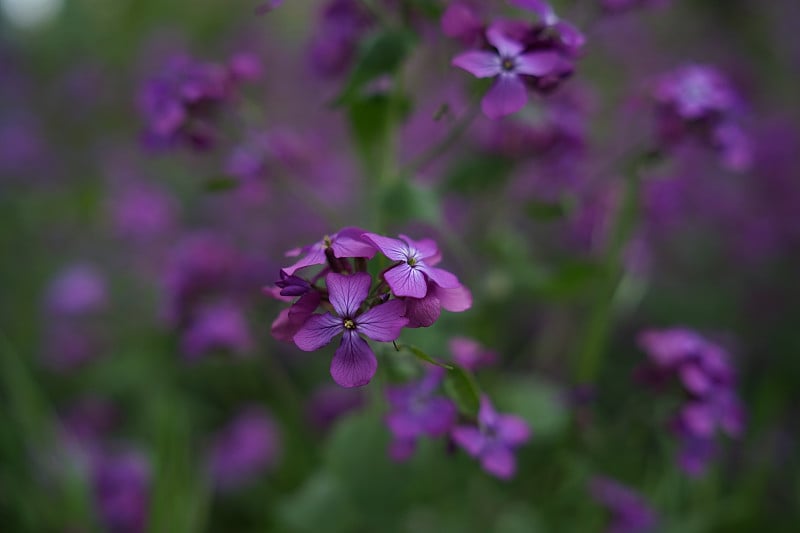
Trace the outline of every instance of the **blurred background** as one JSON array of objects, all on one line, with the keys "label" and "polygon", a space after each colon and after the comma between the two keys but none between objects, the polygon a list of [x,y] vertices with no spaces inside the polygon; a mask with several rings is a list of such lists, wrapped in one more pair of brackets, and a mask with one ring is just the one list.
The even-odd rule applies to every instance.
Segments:
[{"label": "blurred background", "polygon": [[[794,531],[800,515],[798,472],[800,354],[800,173],[795,159],[800,143],[798,85],[800,4],[794,0],[558,1],[552,6],[587,37],[571,75],[552,90],[535,92],[521,113],[493,122],[476,107],[488,84],[449,64],[456,54],[476,47],[446,28],[444,14],[535,21],[537,16],[497,1],[456,4],[443,0],[161,1],[151,0],[0,0],[0,501],[0,531],[149,531],[431,531]],[[380,352],[381,382],[357,389],[339,389],[327,373],[332,349],[310,354],[272,338],[269,326],[285,305],[262,294],[294,260],[283,254],[352,224],[382,234],[434,238],[443,252],[443,265],[473,291],[473,307],[465,313],[445,313],[433,327],[404,331],[402,339],[445,361],[456,357],[451,340],[465,336],[494,354],[494,363],[476,374],[500,411],[520,415],[532,426],[533,439],[518,450],[518,471],[511,481],[496,480],[446,438],[421,440],[409,461],[391,460],[385,387],[421,372],[418,361]],[[687,391],[646,374],[656,351],[640,332],[675,327],[692,330],[725,353],[726,387],[737,400],[737,430],[721,428],[687,464],[685,430],[675,424]],[[688,64],[717,71],[736,103],[729,106],[737,129],[691,132],[670,139],[657,87]],[[176,86],[186,105],[175,105]]]}]

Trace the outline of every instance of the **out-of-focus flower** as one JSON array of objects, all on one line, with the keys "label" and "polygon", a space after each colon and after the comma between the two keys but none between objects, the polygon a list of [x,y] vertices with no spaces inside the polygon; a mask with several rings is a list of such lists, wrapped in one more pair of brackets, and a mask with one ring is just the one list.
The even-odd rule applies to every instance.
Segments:
[{"label": "out-of-focus flower", "polygon": [[152,239],[164,234],[174,227],[175,223],[177,207],[173,198],[164,190],[154,185],[138,182],[120,186],[111,193],[108,210],[114,225],[121,237],[135,239],[140,241]]},{"label": "out-of-focus flower", "polygon": [[454,337],[449,341],[448,345],[454,361],[463,368],[473,371],[485,366],[489,366],[493,364],[497,361],[497,354],[483,347],[475,340],[464,337]]},{"label": "out-of-focus flower", "polygon": [[508,479],[514,476],[516,472],[516,460],[513,450],[528,441],[531,436],[531,431],[526,421],[515,415],[509,415],[497,414],[488,397],[484,395],[481,399],[480,408],[478,416],[478,427],[470,426],[456,426],[451,433],[452,439],[470,455],[478,459],[485,471],[501,479]]},{"label": "out-of-focus flower", "polygon": [[490,26],[486,32],[487,41],[496,50],[492,51],[475,50],[463,53],[453,59],[452,64],[461,68],[480,78],[496,78],[494,83],[481,102],[482,110],[489,118],[496,119],[516,112],[523,108],[528,99],[526,86],[522,76],[532,76],[543,77],[555,72],[559,66],[559,56],[551,51],[528,51],[525,44],[504,34],[500,26]]},{"label": "out-of-focus flower", "polygon": [[181,340],[182,352],[190,359],[197,359],[206,354],[215,350],[224,350],[237,355],[244,355],[252,350],[253,342],[247,320],[241,307],[230,301],[220,301],[204,306],[197,310],[190,325],[183,333]]},{"label": "out-of-focus flower", "polygon": [[325,385],[316,390],[308,401],[306,409],[307,415],[314,426],[323,431],[327,430],[338,418],[350,412],[361,408],[365,403],[366,398],[362,389],[348,389],[332,385]]},{"label": "out-of-focus flower", "polygon": [[108,293],[105,278],[95,267],[87,263],[79,263],[68,267],[53,280],[47,290],[46,299],[46,307],[49,312],[62,317],[92,314],[104,310],[108,303]]},{"label": "out-of-focus flower", "polygon": [[639,374],[657,384],[673,376],[677,377],[687,397],[685,402],[672,422],[673,431],[678,435],[682,443],[678,464],[690,475],[701,475],[713,457],[715,448],[714,439],[719,430],[731,437],[739,437],[744,430],[745,420],[744,409],[735,390],[735,373],[730,364],[728,354],[720,347],[691,330],[684,328],[674,328],[665,330],[646,330],[639,335],[639,344],[648,355],[650,362]]},{"label": "out-of-focus flower", "polygon": [[92,485],[99,516],[106,530],[113,533],[136,533],[144,531],[147,522],[150,494],[150,465],[144,456],[135,452],[121,452],[119,453],[106,453],[97,459],[93,468]]},{"label": "out-of-focus flower", "polygon": [[588,488],[593,499],[609,511],[611,518],[606,531],[610,533],[646,533],[654,530],[658,522],[657,514],[644,498],[633,490],[614,480],[606,477],[598,476],[590,480]]},{"label": "out-of-focus flower", "polygon": [[358,43],[366,30],[373,24],[373,17],[358,0],[331,0],[323,6],[319,18],[318,27],[311,45],[310,59],[312,65],[317,73],[326,77],[332,77],[342,74],[349,66],[354,57]]},{"label": "out-of-focus flower", "polygon": [[208,455],[208,468],[213,481],[217,488],[224,491],[235,490],[253,481],[260,475],[277,464],[281,450],[281,441],[280,432],[272,417],[262,409],[250,406],[241,412],[214,436]]},{"label": "out-of-focus flower", "polygon": [[439,437],[447,434],[456,422],[457,410],[452,401],[442,396],[434,395],[443,378],[445,370],[440,367],[431,367],[421,380],[396,386],[387,387],[386,396],[390,406],[385,421],[394,438],[390,448],[390,456],[397,461],[408,459],[415,449],[417,440],[421,436]]},{"label": "out-of-focus flower", "polygon": [[363,313],[359,313],[359,309],[368,296],[372,280],[368,273],[358,273],[347,275],[329,273],[326,278],[329,300],[338,317],[330,313],[312,315],[294,336],[294,343],[303,351],[314,351],[328,344],[339,334],[343,334],[342,340],[334,355],[330,370],[334,381],[345,388],[367,385],[377,370],[377,359],[368,344],[360,335],[382,342],[390,342],[397,339],[403,327],[408,323],[408,319],[403,316],[405,312],[405,303],[399,300],[392,300],[371,308]]},{"label": "out-of-focus flower", "polygon": [[475,44],[482,37],[484,29],[484,24],[477,12],[471,5],[456,0],[455,2],[449,3],[441,18],[441,27],[443,34],[448,37],[460,40],[466,47]]},{"label": "out-of-focus flower", "polygon": [[539,17],[539,22],[544,28],[545,33],[549,31],[553,32],[558,40],[568,53],[575,55],[579,52],[585,43],[585,38],[581,32],[573,25],[569,22],[560,18],[550,4],[542,0],[510,0],[511,4],[534,13]]}]

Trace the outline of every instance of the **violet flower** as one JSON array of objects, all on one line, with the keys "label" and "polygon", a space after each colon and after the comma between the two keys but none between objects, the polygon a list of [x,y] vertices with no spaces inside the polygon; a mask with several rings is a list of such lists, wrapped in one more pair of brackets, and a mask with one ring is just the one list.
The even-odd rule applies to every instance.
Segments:
[{"label": "violet flower", "polygon": [[98,513],[105,529],[112,533],[138,533],[144,531],[148,516],[150,481],[150,465],[144,456],[131,452],[107,454],[97,460],[93,468],[92,482],[95,500],[99,509]]},{"label": "violet flower", "polygon": [[449,341],[448,345],[454,361],[460,366],[470,371],[474,371],[481,367],[489,366],[495,363],[498,358],[496,353],[485,348],[476,341],[465,337],[454,337]]},{"label": "violet flower", "polygon": [[575,55],[579,52],[585,43],[585,37],[576,27],[567,21],[560,18],[550,4],[542,0],[510,0],[510,3],[515,6],[535,13],[539,18],[539,23],[547,29],[550,29],[555,32],[560,42],[570,54]]},{"label": "violet flower", "polygon": [[658,522],[656,513],[643,497],[631,489],[612,479],[605,477],[598,476],[591,479],[589,483],[589,492],[594,500],[605,507],[611,513],[611,520],[606,530],[610,533],[645,533],[654,529]]},{"label": "violet flower", "polygon": [[45,297],[47,310],[55,315],[64,316],[74,316],[91,314],[105,309],[108,304],[108,293],[105,278],[95,267],[87,263],[75,263],[59,273],[49,286]]},{"label": "violet flower", "polygon": [[372,281],[369,274],[359,273],[348,275],[329,273],[326,277],[329,300],[337,315],[329,313],[312,315],[294,336],[294,343],[303,351],[314,351],[328,344],[339,334],[343,334],[342,340],[334,355],[330,369],[331,375],[336,383],[344,387],[356,387],[366,385],[375,374],[377,367],[377,360],[373,352],[361,335],[377,341],[389,342],[397,339],[403,327],[409,322],[404,316],[406,304],[400,300],[391,300],[361,313],[359,309],[367,298]]},{"label": "violet flower", "polygon": [[181,341],[182,351],[187,358],[195,360],[215,350],[225,350],[237,355],[245,355],[252,350],[254,344],[246,318],[241,308],[231,301],[220,301],[202,307],[196,311],[189,326],[182,332]]},{"label": "violet flower", "polygon": [[453,59],[452,64],[469,72],[479,78],[496,78],[495,82],[483,98],[481,104],[483,112],[490,118],[495,119],[517,112],[524,107],[528,99],[526,86],[522,76],[545,76],[555,72],[559,66],[559,56],[551,51],[526,51],[526,45],[505,35],[498,25],[488,27],[486,34],[487,42],[496,49],[492,51],[475,50],[463,53]]},{"label": "violet flower", "polygon": [[526,421],[519,416],[498,414],[495,410],[487,395],[482,395],[478,417],[478,427],[468,426],[456,426],[451,433],[452,439],[470,455],[480,460],[483,469],[489,473],[501,479],[509,479],[516,474],[516,460],[513,450],[528,441],[531,436],[531,431]]},{"label": "violet flower", "polygon": [[269,414],[257,407],[251,407],[243,410],[214,437],[208,456],[208,466],[210,474],[216,488],[223,491],[235,490],[249,483],[266,470],[274,466],[279,458],[281,445],[280,433],[274,420]]},{"label": "violet flower", "polygon": [[304,254],[302,258],[292,265],[282,270],[288,275],[292,275],[296,271],[305,267],[324,264],[329,260],[326,254],[331,253],[334,258],[363,258],[370,259],[375,255],[376,251],[374,247],[362,239],[363,230],[355,227],[346,227],[336,233],[326,236],[319,242],[300,248],[296,248],[286,252],[286,256],[295,257]]},{"label": "violet flower", "polygon": [[397,461],[408,459],[415,449],[417,439],[421,436],[439,437],[447,434],[456,422],[457,409],[450,399],[434,394],[444,378],[445,369],[431,366],[425,376],[417,381],[396,386],[387,387],[386,396],[390,407],[385,419],[386,423],[394,438],[390,448],[390,456]]}]

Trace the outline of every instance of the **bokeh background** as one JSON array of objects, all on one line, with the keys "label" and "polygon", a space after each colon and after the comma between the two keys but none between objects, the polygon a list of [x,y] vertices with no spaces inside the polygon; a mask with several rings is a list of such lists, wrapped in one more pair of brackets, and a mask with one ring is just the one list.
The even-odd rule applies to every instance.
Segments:
[{"label": "bokeh background", "polygon": [[[453,56],[470,47],[444,35],[440,19],[449,3],[435,0],[303,1],[0,0],[0,531],[70,531],[431,531],[602,531],[614,524],[615,512],[640,497],[658,518],[650,525],[614,531],[794,531],[799,517],[798,463],[800,354],[800,203],[799,4],[794,0],[679,0],[652,2],[559,1],[552,5],[587,36],[573,75],[550,94],[535,95],[520,114],[495,122],[479,114],[474,104],[488,86],[449,64]],[[518,452],[518,472],[511,481],[496,480],[446,438],[423,440],[411,460],[396,463],[388,455],[385,384],[417,373],[419,362],[407,354],[380,353],[380,381],[354,391],[338,388],[327,375],[331,349],[309,354],[271,338],[269,325],[285,305],[261,293],[291,261],[283,253],[350,224],[381,233],[436,238],[447,266],[473,292],[473,308],[462,314],[445,313],[433,327],[403,332],[403,339],[446,361],[453,337],[469,337],[497,355],[495,364],[478,372],[481,387],[501,410],[525,417],[534,434]],[[739,438],[720,437],[702,472],[687,473],[674,458],[679,444],[670,420],[683,397],[678,387],[653,387],[639,372],[648,358],[637,337],[643,329],[689,327],[725,349],[747,420]],[[658,143],[653,85],[660,75],[691,63],[715,66],[742,100],[736,115],[752,149],[747,164],[732,169],[708,143],[689,138],[647,169],[631,198],[621,163]],[[169,113],[152,102],[160,83],[218,75],[223,70],[231,80],[225,94],[214,96],[177,138],[158,138]],[[590,489],[598,475],[615,479],[635,492],[605,501]],[[502,1],[476,4],[481,16],[532,18]],[[377,68],[358,79],[359,58],[383,35]]]}]

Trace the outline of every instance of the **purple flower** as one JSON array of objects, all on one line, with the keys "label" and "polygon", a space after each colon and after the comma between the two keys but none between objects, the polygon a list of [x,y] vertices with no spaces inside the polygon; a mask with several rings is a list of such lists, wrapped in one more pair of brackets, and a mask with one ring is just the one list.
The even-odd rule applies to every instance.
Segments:
[{"label": "purple flower", "polygon": [[463,53],[453,59],[452,64],[465,70],[479,78],[496,78],[495,82],[481,102],[483,112],[490,118],[495,119],[514,113],[523,108],[528,99],[526,86],[522,76],[545,76],[556,71],[559,65],[559,56],[551,51],[526,51],[525,44],[506,36],[497,25],[488,28],[486,32],[487,41],[494,47],[495,51],[476,50]]},{"label": "purple flower", "polygon": [[449,4],[442,15],[441,20],[441,27],[443,34],[448,37],[457,39],[466,45],[470,45],[476,42],[482,36],[484,29],[484,24],[481,19],[472,6],[462,2],[457,1]]},{"label": "purple flower", "polygon": [[364,33],[373,23],[373,17],[364,7],[361,3],[355,0],[332,0],[325,4],[319,16],[319,24],[312,43],[310,56],[312,65],[319,74],[326,77],[336,76],[344,72],[349,66],[354,56],[360,39]]},{"label": "purple flower", "polygon": [[325,431],[339,418],[347,413],[360,409],[365,403],[366,398],[363,389],[347,389],[332,385],[325,385],[314,392],[308,402],[306,408],[307,416],[316,428]]},{"label": "purple flower", "polygon": [[242,309],[231,301],[220,301],[202,307],[196,311],[189,325],[182,334],[181,341],[181,348],[186,357],[192,360],[198,359],[204,355],[215,350],[225,350],[238,355],[246,354],[252,350],[253,342],[247,321]]},{"label": "purple flower", "polygon": [[384,272],[383,277],[396,297],[424,298],[428,292],[428,283],[429,279],[434,285],[447,289],[459,289],[461,285],[456,276],[444,270],[433,267],[441,258],[439,251],[435,242],[429,239],[415,241],[404,235],[400,236],[402,240],[389,238],[370,233],[364,233],[363,237],[377,248],[388,258],[399,263]]},{"label": "purple flower", "polygon": [[155,186],[139,182],[123,186],[113,192],[109,202],[109,212],[116,228],[122,237],[129,237],[139,240],[151,239],[163,235],[175,225],[176,213],[177,209],[174,200],[163,190]]},{"label": "purple flower", "polygon": [[373,246],[362,239],[363,230],[355,227],[346,227],[336,233],[326,236],[320,241],[311,245],[291,250],[285,253],[289,257],[294,257],[304,254],[302,258],[292,265],[283,269],[286,274],[291,275],[296,271],[305,267],[324,264],[329,261],[327,254],[330,253],[335,259],[350,258],[371,258],[377,253]]},{"label": "purple flower", "polygon": [[472,297],[470,291],[462,285],[451,288],[443,288],[428,279],[426,296],[420,299],[414,298],[404,298],[406,305],[406,316],[409,320],[408,328],[429,327],[439,318],[442,308],[452,312],[461,312],[470,308],[472,304]]},{"label": "purple flower", "polygon": [[320,293],[316,291],[311,291],[300,297],[290,308],[282,310],[271,326],[271,333],[275,339],[290,343],[294,341],[294,336],[312,315],[319,305],[321,301]]},{"label": "purple flower", "polygon": [[387,387],[386,394],[390,407],[389,413],[385,416],[385,421],[394,438],[389,451],[392,458],[399,461],[409,458],[415,448],[417,439],[423,435],[438,437],[447,434],[456,422],[457,410],[452,401],[435,393],[443,378],[445,371],[442,367],[431,367],[421,380],[398,386]]},{"label": "purple flower", "polygon": [[356,273],[349,276],[330,272],[325,278],[330,302],[338,316],[329,313],[312,315],[294,336],[294,341],[299,348],[305,351],[314,351],[328,344],[339,334],[344,334],[331,363],[330,372],[335,382],[345,388],[367,385],[377,370],[377,359],[368,344],[360,335],[382,342],[389,342],[397,339],[403,327],[409,322],[404,316],[405,304],[402,300],[392,300],[374,307],[362,313],[358,311],[368,295],[371,284],[371,277],[365,273]]},{"label": "purple flower", "polygon": [[463,337],[454,337],[449,341],[448,345],[454,361],[460,366],[471,371],[477,370],[478,368],[494,364],[497,360],[497,354],[483,347],[475,340]]},{"label": "purple flower", "polygon": [[150,465],[144,456],[133,452],[126,452],[115,454],[106,454],[94,464],[92,482],[95,500],[105,529],[113,533],[136,533],[144,531],[148,514],[150,483]]},{"label": "purple flower", "polygon": [[48,311],[56,315],[65,316],[73,316],[91,314],[102,310],[108,305],[108,297],[105,277],[93,266],[86,263],[79,263],[71,266],[62,271],[51,283],[47,290],[45,299]]},{"label": "purple flower", "polygon": [[559,18],[552,7],[548,3],[541,0],[510,0],[511,4],[534,13],[539,17],[539,22],[544,28],[553,30],[566,51],[573,55],[578,54],[585,43],[585,38],[581,32],[572,24]]},{"label": "purple flower", "polygon": [[604,506],[611,513],[611,521],[606,531],[610,533],[643,533],[653,530],[657,524],[657,516],[655,512],[642,496],[631,489],[612,479],[598,476],[591,479],[589,483],[589,491],[595,501]]},{"label": "purple flower", "polygon": [[208,461],[209,472],[217,488],[224,491],[233,490],[249,483],[266,470],[275,465],[279,457],[281,448],[280,433],[272,417],[260,408],[252,407],[242,411],[221,430],[217,433],[209,450]]},{"label": "purple flower", "polygon": [[292,297],[301,296],[311,290],[311,284],[306,280],[294,275],[289,275],[282,269],[279,274],[281,279],[275,282],[275,286],[281,289],[279,293],[282,296]]},{"label": "purple flower", "polygon": [[503,415],[496,412],[488,397],[484,395],[481,400],[478,416],[478,427],[468,426],[458,426],[452,430],[451,435],[454,441],[470,455],[480,460],[483,469],[489,473],[501,479],[508,479],[514,476],[516,469],[516,459],[513,453],[513,449],[527,442],[530,438],[531,432],[527,422],[520,417],[513,415]]}]

